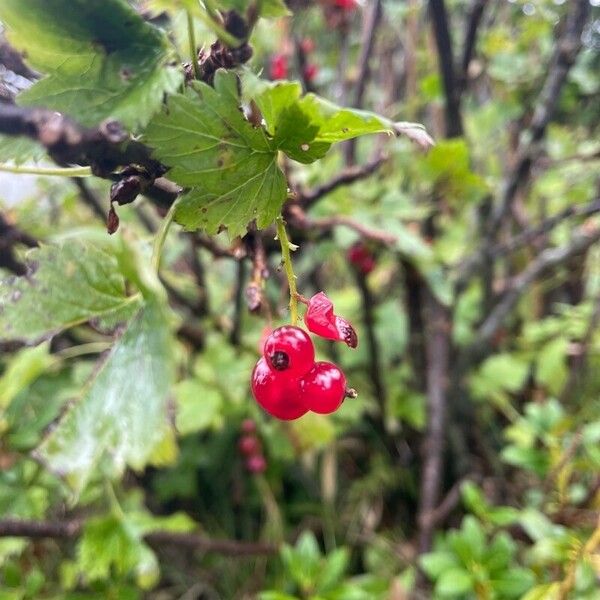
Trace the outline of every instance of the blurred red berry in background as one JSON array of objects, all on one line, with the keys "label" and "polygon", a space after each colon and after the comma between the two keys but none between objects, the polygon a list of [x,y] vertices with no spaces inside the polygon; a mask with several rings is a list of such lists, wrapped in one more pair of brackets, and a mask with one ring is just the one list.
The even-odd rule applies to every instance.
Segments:
[{"label": "blurred red berry in background", "polygon": [[367,275],[375,268],[376,264],[375,258],[369,248],[362,242],[357,242],[347,250],[347,258],[354,268],[364,275]]},{"label": "blurred red berry in background", "polygon": [[304,77],[306,81],[311,82],[315,79],[318,74],[319,69],[317,65],[313,63],[308,63],[304,69]]},{"label": "blurred red berry in background", "polygon": [[272,80],[284,79],[288,76],[288,60],[284,55],[280,54],[276,54],[272,56],[270,64],[270,76]]}]

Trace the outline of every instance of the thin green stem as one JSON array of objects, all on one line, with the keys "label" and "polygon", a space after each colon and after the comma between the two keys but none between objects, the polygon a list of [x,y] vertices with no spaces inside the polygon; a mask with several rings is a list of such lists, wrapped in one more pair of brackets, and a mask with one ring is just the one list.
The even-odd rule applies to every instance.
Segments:
[{"label": "thin green stem", "polygon": [[87,177],[92,175],[91,167],[79,167],[57,168],[48,168],[22,165],[21,166],[2,164],[0,162],[0,171],[19,174],[28,174],[46,176],[79,177]]},{"label": "thin green stem", "polygon": [[59,351],[54,354],[58,361],[70,359],[89,354],[97,354],[102,352],[111,347],[111,344],[107,342],[91,342],[69,347]]},{"label": "thin green stem", "polygon": [[282,256],[282,261],[288,282],[290,299],[289,303],[291,324],[296,326],[298,318],[298,303],[296,282],[296,278],[293,269],[291,255],[291,251],[297,247],[290,243],[285,227],[284,217],[280,216],[276,218],[277,233],[277,237],[280,243]]},{"label": "thin green stem", "polygon": [[191,60],[193,68],[194,76],[196,79],[200,79],[200,72],[198,64],[197,49],[195,35],[193,18],[191,13],[189,10],[186,12],[187,16],[187,24],[189,47]]},{"label": "thin green stem", "polygon": [[179,196],[172,204],[167,214],[164,218],[155,239],[151,261],[152,267],[157,274],[159,270],[161,257],[163,247],[171,224],[174,218],[175,212],[181,196]]},{"label": "thin green stem", "polygon": [[202,10],[197,15],[203,22],[219,39],[222,42],[230,48],[235,48],[240,45],[241,41],[227,31],[208,14],[209,13]]},{"label": "thin green stem", "polygon": [[211,18],[217,23],[222,24],[222,19],[217,9],[211,0],[201,0],[201,4],[205,9]]}]

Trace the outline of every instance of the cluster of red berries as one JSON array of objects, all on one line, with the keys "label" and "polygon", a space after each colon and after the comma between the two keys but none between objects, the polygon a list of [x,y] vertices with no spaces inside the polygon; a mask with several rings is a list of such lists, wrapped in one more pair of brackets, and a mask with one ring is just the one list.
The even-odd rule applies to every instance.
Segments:
[{"label": "cluster of red berries", "polygon": [[[315,350],[312,340],[304,330],[295,326],[280,326],[267,337],[263,347],[263,357],[259,359],[252,374],[252,391],[256,400],[263,409],[273,416],[282,420],[292,420],[300,417],[309,411],[327,415],[337,410],[347,396],[353,396],[356,392],[347,389],[345,375],[338,366],[329,362],[315,362]],[[307,301],[308,308],[304,319],[308,330],[327,339],[339,340],[354,348],[357,346],[357,336],[349,322],[333,313],[333,305],[322,291]]]},{"label": "cluster of red berries", "polygon": [[[269,67],[269,75],[272,80],[277,80],[286,79],[289,74],[289,61],[287,56],[282,53],[276,53],[271,56]],[[319,69],[317,63],[308,62],[303,68],[303,76],[307,82],[312,82],[318,75]],[[314,51],[315,47],[314,41],[310,38],[304,38],[300,43],[300,47],[303,53],[306,57]]]},{"label": "cluster of red berries", "polygon": [[245,464],[246,468],[250,473],[255,474],[263,473],[266,469],[267,463],[262,451],[262,445],[256,433],[256,423],[251,419],[245,419],[242,423],[241,428],[242,434],[239,440],[238,447],[240,452],[245,458]]}]

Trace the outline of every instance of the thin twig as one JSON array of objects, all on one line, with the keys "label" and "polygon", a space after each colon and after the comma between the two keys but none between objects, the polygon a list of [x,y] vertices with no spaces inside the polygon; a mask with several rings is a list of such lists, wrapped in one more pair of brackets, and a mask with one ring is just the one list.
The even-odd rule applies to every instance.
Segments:
[{"label": "thin twig", "polygon": [[547,249],[542,252],[518,275],[511,282],[493,309],[479,328],[470,351],[477,354],[481,349],[487,345],[523,294],[527,291],[533,282],[546,272],[563,264],[573,257],[581,254],[600,239],[600,228],[582,228],[573,237],[570,243],[560,247]]},{"label": "thin twig", "polygon": [[[433,538],[434,526],[427,517],[437,506],[442,480],[448,404],[448,389],[450,369],[451,327],[451,315],[449,309],[441,304],[429,288],[425,288],[423,293],[425,304],[425,315],[423,320],[427,323],[425,343],[425,350],[427,362],[425,375],[427,403],[427,428],[422,444],[422,470],[418,512],[417,519],[419,528],[418,539],[419,553],[430,551]],[[445,136],[450,138],[462,135],[462,122],[460,110],[460,97],[457,91],[453,61],[453,53],[448,20],[443,0],[430,0],[429,5],[438,57],[438,66],[444,85],[446,113],[445,124]],[[427,221],[425,227],[430,237],[435,238],[437,234],[435,218],[440,209],[438,200],[435,211]]]},{"label": "thin twig", "polygon": [[555,49],[551,59],[547,77],[540,93],[527,134],[522,138],[527,140],[519,149],[517,161],[508,176],[504,186],[500,201],[493,212],[490,224],[490,231],[496,231],[501,222],[509,212],[519,189],[529,180],[534,154],[540,141],[544,137],[547,126],[553,117],[560,98],[562,89],[571,68],[582,46],[581,35],[591,9],[589,0],[571,0],[564,29],[555,44]]},{"label": "thin twig", "polygon": [[336,215],[328,217],[314,218],[308,217],[298,205],[289,207],[286,216],[289,220],[291,225],[299,229],[329,231],[338,226],[342,226],[351,229],[360,234],[361,238],[365,240],[370,240],[388,246],[394,246],[398,241],[396,236],[383,230],[373,228],[345,215]]},{"label": "thin twig", "polygon": [[425,320],[428,325],[428,333],[425,341],[427,361],[426,378],[427,404],[427,429],[423,442],[423,456],[419,507],[417,520],[419,525],[419,553],[430,551],[435,526],[428,516],[436,508],[440,492],[443,466],[446,431],[447,395],[450,354],[450,315],[448,309],[439,303],[430,290],[426,290],[426,309]]},{"label": "thin twig", "polygon": [[600,211],[600,197],[586,204],[569,206],[558,213],[545,219],[538,224],[522,231],[506,241],[498,243],[487,249],[483,248],[475,252],[463,263],[459,265],[456,284],[458,289],[462,289],[477,270],[486,257],[493,258],[500,258],[515,251],[532,242],[541,236],[549,232],[567,219],[573,217],[588,217]]},{"label": "thin twig", "polygon": [[367,282],[366,278],[360,271],[356,270],[356,279],[362,299],[363,320],[367,339],[369,362],[369,374],[374,391],[375,398],[379,407],[380,419],[383,429],[385,421],[387,397],[384,375],[384,369],[381,358],[380,346],[375,332],[376,320],[374,311],[375,309],[375,301]]},{"label": "thin twig", "polygon": [[[383,16],[382,0],[374,0],[370,7],[369,13],[366,18],[359,62],[358,76],[352,106],[356,108],[362,108],[364,96],[369,77],[370,66],[369,64],[375,43],[376,33]],[[355,161],[355,157],[356,139],[351,139],[346,143],[345,150],[345,160],[347,165],[352,165]]]},{"label": "thin twig", "polygon": [[245,261],[239,260],[236,265],[237,269],[236,278],[234,298],[234,312],[233,323],[229,338],[230,343],[234,346],[239,346],[241,340],[242,328],[244,289],[244,284],[246,273],[246,268]]},{"label": "thin twig", "polygon": [[578,391],[581,384],[585,379],[588,368],[588,357],[591,344],[600,324],[600,296],[599,294],[594,303],[592,315],[585,336],[579,345],[579,353],[573,360],[569,372],[569,376],[559,396],[562,405],[567,405],[574,395]]},{"label": "thin twig", "polygon": [[14,248],[15,244],[21,244],[30,248],[36,247],[39,243],[33,237],[19,229],[18,227],[7,220],[0,213],[0,268],[4,268],[17,275],[24,275],[27,271],[27,267],[14,256]]},{"label": "thin twig", "polygon": [[[190,533],[179,533],[167,531],[154,531],[144,536],[145,541],[154,546],[159,547],[167,544],[184,548],[216,553],[231,556],[236,556],[270,554],[277,552],[277,546],[272,544],[247,542],[225,539],[213,539]],[[58,521],[32,521],[7,518],[0,521],[0,537],[23,537],[33,539],[73,539],[80,536],[84,527],[84,522],[80,520]]]},{"label": "thin twig", "polygon": [[79,190],[81,199],[99,219],[106,222],[106,212],[103,208],[101,203],[96,194],[91,190],[86,181],[80,178],[73,178],[72,180],[74,184]]},{"label": "thin twig", "polygon": [[444,0],[430,0],[429,7],[433,26],[438,57],[439,68],[445,90],[446,136],[451,138],[462,135],[463,128],[460,110],[460,95],[456,80],[454,68],[452,42]]},{"label": "thin twig", "polygon": [[306,211],[322,198],[333,191],[342,186],[350,184],[368,177],[377,171],[384,163],[387,159],[387,155],[381,155],[364,165],[347,167],[336,176],[329,181],[311,190],[299,193],[298,202]]},{"label": "thin twig", "polygon": [[477,35],[488,0],[473,0],[472,4],[469,11],[465,37],[461,62],[460,85],[460,93],[467,87],[469,66],[473,58],[476,45]]}]

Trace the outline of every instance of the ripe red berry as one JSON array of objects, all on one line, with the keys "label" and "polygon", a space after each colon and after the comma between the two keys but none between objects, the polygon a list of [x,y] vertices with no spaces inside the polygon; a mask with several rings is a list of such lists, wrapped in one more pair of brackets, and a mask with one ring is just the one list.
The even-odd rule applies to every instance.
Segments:
[{"label": "ripe red berry", "polygon": [[287,59],[284,55],[280,54],[276,54],[271,58],[270,65],[270,76],[272,80],[284,79],[287,77],[288,71],[288,63]]},{"label": "ripe red berry", "polygon": [[311,82],[315,79],[318,74],[318,70],[319,70],[317,65],[313,63],[310,63],[305,66],[304,71],[304,78],[305,78],[307,82]]},{"label": "ripe red berry", "polygon": [[300,400],[300,383],[298,377],[291,377],[288,372],[282,372],[270,369],[265,358],[260,358],[253,371],[251,383],[253,396],[261,407],[271,415],[282,420],[291,420],[296,419],[305,414],[308,410]]},{"label": "ripe red berry", "polygon": [[246,467],[250,473],[255,474],[263,473],[266,469],[267,465],[265,458],[262,454],[255,454],[248,457],[246,461]]},{"label": "ripe red berry", "polygon": [[375,268],[376,264],[375,260],[369,248],[361,242],[358,242],[350,247],[347,252],[347,257],[350,263],[360,272],[365,275],[367,275]]},{"label": "ripe red berry", "polygon": [[251,434],[255,432],[256,432],[257,427],[255,422],[253,419],[247,418],[242,421],[241,426],[241,431],[246,434]]},{"label": "ripe red berry", "polygon": [[342,317],[335,315],[333,311],[333,303],[322,291],[309,299],[307,311],[304,318],[308,330],[326,339],[344,341],[350,348],[356,348],[358,344],[357,334],[352,326],[347,320]]},{"label": "ripe red berry", "polygon": [[342,371],[334,364],[327,362],[317,362],[311,370],[301,381],[302,398],[307,408],[314,412],[322,414],[328,414],[337,410],[344,400],[346,393],[346,379]]},{"label": "ripe red berry", "polygon": [[260,442],[256,436],[247,434],[241,437],[238,443],[239,451],[246,456],[250,456],[256,454],[260,451]]},{"label": "ripe red berry", "polygon": [[292,326],[283,326],[276,329],[269,335],[264,344],[263,353],[269,368],[280,372],[284,372],[288,378],[293,377],[297,378],[308,372],[314,364],[315,354],[312,341],[306,332],[298,327]]}]

